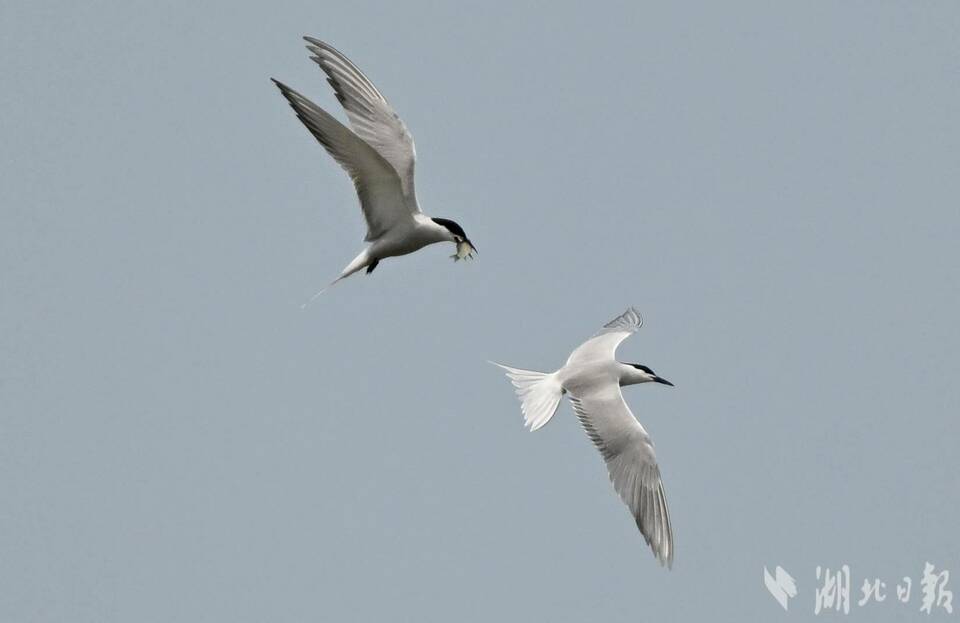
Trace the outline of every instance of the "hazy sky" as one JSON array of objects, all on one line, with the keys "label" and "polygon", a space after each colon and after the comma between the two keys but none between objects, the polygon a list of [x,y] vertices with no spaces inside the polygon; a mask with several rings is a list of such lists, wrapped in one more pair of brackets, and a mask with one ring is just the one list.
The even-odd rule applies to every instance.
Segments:
[{"label": "hazy sky", "polygon": [[[0,14],[0,609],[3,622],[601,621],[812,620],[817,567],[851,566],[851,621],[919,620],[923,563],[950,570],[959,609],[960,333],[960,5],[955,2],[445,3],[21,2],[1,1]],[[333,43],[365,70],[409,124],[419,151],[417,188],[424,211],[460,222],[481,251],[476,263],[451,263],[452,245],[439,245],[349,279],[304,311],[298,306],[360,251],[364,229],[350,182],[299,123],[268,78],[277,77],[346,119],[299,38],[306,33]],[[625,397],[656,443],[677,540],[674,571],[660,569],[610,486],[601,460],[565,404],[547,428],[528,434],[508,382],[488,359],[539,370],[557,369],[574,346],[632,303],[643,311],[647,325],[620,349],[620,359],[648,364],[677,385],[629,387]],[[784,613],[762,585],[762,568],[780,564],[798,581],[799,594]],[[886,581],[886,602],[856,606],[864,577]],[[912,576],[910,603],[897,602],[893,585]]]}]

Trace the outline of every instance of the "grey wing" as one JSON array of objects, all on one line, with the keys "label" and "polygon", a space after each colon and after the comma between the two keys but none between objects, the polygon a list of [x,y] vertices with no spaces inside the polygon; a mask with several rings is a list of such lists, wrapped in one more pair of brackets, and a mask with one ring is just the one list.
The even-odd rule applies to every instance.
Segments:
[{"label": "grey wing", "polygon": [[671,568],[674,552],[674,538],[660,473],[653,446],[649,436],[633,415],[624,401],[618,385],[610,383],[595,391],[569,397],[575,412],[584,430],[602,454],[607,466],[611,482],[622,501],[627,505],[647,543],[660,563]]},{"label": "grey wing", "polygon": [[630,307],[625,312],[604,325],[602,329],[572,352],[567,361],[567,365],[574,365],[589,361],[609,359],[613,359],[617,348],[621,342],[638,330],[643,324],[642,315],[634,308]]},{"label": "grey wing", "polygon": [[376,239],[400,221],[412,217],[406,208],[399,177],[394,169],[378,152],[329,114],[305,97],[277,80],[273,80],[301,121],[326,150],[350,176],[354,184],[368,228],[366,240]]},{"label": "grey wing", "polygon": [[408,202],[408,208],[415,213],[420,211],[416,201],[414,185],[415,149],[413,137],[395,111],[375,86],[347,57],[327,43],[311,37],[304,37],[315,60],[328,77],[328,81],[346,111],[352,128],[357,135],[372,146],[396,171],[400,178],[404,195]]}]

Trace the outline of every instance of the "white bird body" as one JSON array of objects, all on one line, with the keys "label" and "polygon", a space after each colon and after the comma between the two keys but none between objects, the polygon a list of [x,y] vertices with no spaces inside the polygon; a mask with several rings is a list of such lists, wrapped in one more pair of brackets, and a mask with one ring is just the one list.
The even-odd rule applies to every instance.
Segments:
[{"label": "white bird body", "polygon": [[411,253],[431,244],[442,242],[455,242],[455,237],[449,230],[437,224],[431,219],[421,213],[412,216],[412,220],[399,223],[393,228],[380,237],[373,241],[369,248],[372,255],[380,258],[401,256]]},{"label": "white bird body", "polygon": [[566,365],[556,372],[557,378],[564,390],[575,396],[587,391],[596,386],[616,383],[619,386],[631,385],[646,382],[637,375],[637,370],[631,366],[612,360],[605,360],[601,359],[572,365]]},{"label": "white bird body", "polygon": [[639,529],[661,564],[672,566],[674,549],[672,528],[653,445],[646,431],[635,418],[624,400],[620,390],[622,386],[651,382],[673,385],[645,366],[621,363],[614,358],[617,345],[642,326],[642,319],[637,311],[631,308],[606,325],[601,331],[574,350],[563,367],[552,373],[543,373],[495,364],[506,370],[519,398],[526,425],[535,431],[545,425],[554,415],[564,394],[568,395],[581,425],[603,456],[614,488],[633,515]]},{"label": "white bird body", "polygon": [[409,221],[405,220],[397,223],[378,238],[373,239],[370,243],[342,272],[337,281],[341,280],[381,259],[405,255],[421,249],[428,245],[440,242],[455,242],[454,238],[447,229],[434,223],[430,218],[422,214],[415,214]]},{"label": "white bird body", "polygon": [[452,220],[429,217],[422,213],[415,194],[414,179],[416,152],[413,138],[400,118],[376,87],[348,58],[327,43],[306,36],[313,59],[323,70],[348,116],[351,128],[345,126],[307,98],[278,81],[274,82],[304,125],[348,174],[353,181],[367,225],[366,241],[370,243],[341,273],[333,284],[366,267],[369,274],[382,259],[408,254],[434,243],[447,241],[457,243],[456,259],[471,257],[476,250],[460,226]]}]

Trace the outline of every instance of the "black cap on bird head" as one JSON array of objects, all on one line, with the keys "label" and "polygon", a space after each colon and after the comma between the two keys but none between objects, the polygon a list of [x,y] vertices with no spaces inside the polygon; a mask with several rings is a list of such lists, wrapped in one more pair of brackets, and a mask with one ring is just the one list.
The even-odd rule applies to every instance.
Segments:
[{"label": "black cap on bird head", "polygon": [[671,382],[659,376],[649,367],[641,364],[631,363],[629,365],[636,369],[641,371],[650,377],[650,381],[670,386],[675,386]]},{"label": "black cap on bird head", "polygon": [[432,221],[448,230],[454,238],[454,241],[457,246],[457,252],[452,256],[455,261],[466,258],[472,258],[474,253],[477,251],[475,245],[470,241],[462,227],[454,221],[443,218],[431,218]]}]

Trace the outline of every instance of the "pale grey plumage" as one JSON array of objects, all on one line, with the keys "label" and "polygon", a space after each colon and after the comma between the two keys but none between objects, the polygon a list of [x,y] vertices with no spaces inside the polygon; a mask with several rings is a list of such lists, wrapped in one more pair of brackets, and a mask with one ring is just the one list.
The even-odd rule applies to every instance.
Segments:
[{"label": "pale grey plumage", "polygon": [[404,195],[412,211],[419,211],[414,191],[414,174],[416,154],[413,137],[399,116],[372,82],[344,55],[326,42],[307,36],[308,48],[313,54],[312,58],[327,75],[328,81],[346,112],[354,132],[363,140],[373,146],[396,171],[400,179]]},{"label": "pale grey plumage", "polygon": [[[413,138],[402,121],[377,88],[348,58],[328,44],[312,37],[305,37],[313,58],[325,73],[348,117],[351,128],[345,126],[307,98],[279,81],[273,80],[304,125],[350,176],[356,189],[367,226],[365,241],[370,243],[341,272],[331,285],[366,268],[369,275],[385,258],[402,256],[439,242],[453,242],[456,246],[455,260],[472,257],[476,250],[461,226],[451,219],[429,217],[420,210],[414,188],[415,148]],[[309,300],[304,307],[327,289],[323,288]]]},{"label": "pale grey plumage", "polygon": [[618,386],[610,384],[578,396],[571,394],[570,400],[581,426],[603,456],[614,488],[633,516],[638,527],[660,563],[671,567],[673,558],[673,534],[660,473],[651,439],[632,413],[623,398]]},{"label": "pale grey plumage", "polygon": [[567,394],[582,428],[600,452],[606,464],[614,488],[633,516],[638,527],[659,562],[668,567],[672,566],[674,554],[674,538],[660,473],[651,439],[629,409],[622,396],[620,386],[651,381],[670,384],[644,366],[638,367],[617,362],[614,356],[618,345],[642,326],[642,317],[635,309],[630,308],[573,351],[563,368],[552,373],[544,373],[503,366],[517,391],[527,425],[536,430],[546,424],[554,415],[562,395]]},{"label": "pale grey plumage", "polygon": [[410,213],[404,207],[406,203],[397,172],[380,153],[331,115],[298,92],[273,78],[274,82],[302,122],[316,139],[348,174],[353,182],[361,203],[361,208],[368,227],[366,240],[370,241],[379,237],[401,220],[410,218]]},{"label": "pale grey plumage", "polygon": [[635,308],[630,307],[624,313],[605,324],[603,328],[573,351],[567,361],[567,365],[581,363],[601,359],[612,359],[619,344],[642,327],[643,321],[642,316]]}]

